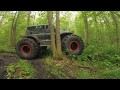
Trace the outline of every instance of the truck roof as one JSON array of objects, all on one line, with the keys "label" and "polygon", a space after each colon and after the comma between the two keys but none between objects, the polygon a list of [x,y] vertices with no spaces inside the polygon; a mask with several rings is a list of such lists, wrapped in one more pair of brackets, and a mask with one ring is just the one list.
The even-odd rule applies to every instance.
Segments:
[{"label": "truck roof", "polygon": [[37,25],[28,26],[26,27],[31,27],[42,26],[48,26],[48,24],[41,24]]}]

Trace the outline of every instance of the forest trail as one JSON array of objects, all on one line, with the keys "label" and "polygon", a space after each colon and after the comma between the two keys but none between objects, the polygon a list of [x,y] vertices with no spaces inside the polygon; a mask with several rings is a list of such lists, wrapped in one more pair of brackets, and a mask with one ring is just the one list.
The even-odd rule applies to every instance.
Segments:
[{"label": "forest trail", "polygon": [[[6,71],[5,67],[12,63],[14,63],[18,61],[19,59],[19,58],[13,55],[6,54],[4,53],[0,53],[0,79],[7,79],[6,75]],[[55,79],[55,77],[54,77],[50,74],[48,74],[50,73],[46,71],[43,62],[42,64],[42,60],[38,59],[34,59],[36,60],[30,60],[30,61],[35,69],[37,70],[37,74],[36,75],[33,79]]]},{"label": "forest trail", "polygon": [[44,65],[42,60],[38,59],[33,59],[35,60],[31,60],[32,64],[37,71],[37,75],[36,75],[35,79],[55,79],[55,77],[45,70],[45,65]]}]

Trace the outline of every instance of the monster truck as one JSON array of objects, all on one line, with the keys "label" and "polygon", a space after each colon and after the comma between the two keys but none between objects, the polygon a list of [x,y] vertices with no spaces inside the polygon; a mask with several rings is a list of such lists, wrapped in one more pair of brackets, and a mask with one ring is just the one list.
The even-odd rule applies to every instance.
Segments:
[{"label": "monster truck", "polygon": [[[49,26],[48,24],[44,24],[44,25],[31,26],[27,27],[26,34],[17,44],[16,47],[16,52],[18,55],[19,56],[23,59],[34,59],[38,57],[40,52],[47,50],[48,45],[51,45],[51,36]],[[66,52],[67,55],[71,54],[75,55],[79,55],[83,52],[84,46],[83,40],[78,36],[73,34],[72,32],[66,30],[66,31],[61,30],[60,35],[61,39],[62,51],[66,51],[68,49],[70,50]],[[54,26],[54,31],[56,31],[55,27]]]}]

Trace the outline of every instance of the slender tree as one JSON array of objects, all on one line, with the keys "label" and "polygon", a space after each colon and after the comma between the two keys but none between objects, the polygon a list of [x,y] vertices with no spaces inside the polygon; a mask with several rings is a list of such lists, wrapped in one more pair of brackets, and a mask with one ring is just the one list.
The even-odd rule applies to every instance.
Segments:
[{"label": "slender tree", "polygon": [[33,25],[35,25],[36,21],[36,16],[37,12],[36,11],[33,17]]},{"label": "slender tree", "polygon": [[11,27],[10,36],[10,46],[13,46],[14,45],[13,38],[13,32],[14,24],[17,13],[17,11],[16,11],[13,18]]},{"label": "slender tree", "polygon": [[86,41],[85,42],[87,46],[88,44],[89,32],[88,27],[88,23],[87,12],[83,12],[83,16],[85,29],[86,35]]},{"label": "slender tree", "polygon": [[56,11],[56,41],[57,53],[57,57],[60,58],[61,58],[62,52],[61,48],[61,44],[60,31],[60,11]]},{"label": "slender tree", "polygon": [[10,35],[10,44],[11,46],[15,46],[16,42],[16,29],[19,16],[20,12],[21,11],[16,11],[14,15],[11,28]]},{"label": "slender tree", "polygon": [[31,11],[28,11],[27,22],[27,26],[31,25],[30,24],[30,19]]},{"label": "slender tree", "polygon": [[116,39],[117,49],[119,49],[119,31],[118,20],[114,12],[112,11],[110,11],[113,21],[115,28],[116,35]]},{"label": "slender tree", "polygon": [[16,17],[16,19],[14,23],[13,30],[13,46],[15,46],[16,42],[16,29],[19,16],[20,15],[20,11],[18,11],[18,13]]},{"label": "slender tree", "polygon": [[48,21],[51,34],[51,44],[53,56],[54,60],[56,57],[56,52],[57,50],[56,51],[55,38],[55,33],[53,29],[53,23],[52,25],[53,19],[53,12],[52,11],[48,11]]}]

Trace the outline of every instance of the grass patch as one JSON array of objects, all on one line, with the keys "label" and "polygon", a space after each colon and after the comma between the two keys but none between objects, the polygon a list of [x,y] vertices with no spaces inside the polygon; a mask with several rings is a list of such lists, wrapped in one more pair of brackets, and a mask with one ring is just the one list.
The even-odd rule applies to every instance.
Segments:
[{"label": "grass patch", "polygon": [[6,74],[7,78],[8,79],[31,79],[35,76],[36,72],[36,70],[35,70],[30,62],[26,60],[20,60],[15,63],[13,63],[6,67],[7,75]]},{"label": "grass patch", "polygon": [[110,69],[106,70],[102,70],[98,72],[99,76],[105,79],[120,79],[120,68],[114,68],[116,69],[108,70]]},{"label": "grass patch", "polygon": [[80,69],[81,70],[77,70],[75,73],[77,79],[87,79],[91,77],[91,75],[88,70]]},{"label": "grass patch", "polygon": [[7,45],[0,45],[0,51],[1,53],[8,52],[15,52],[15,47],[11,47]]}]

